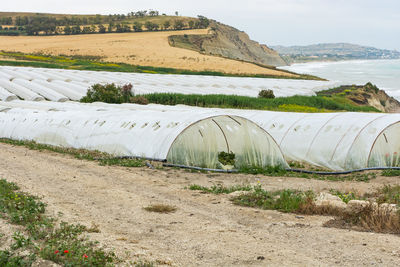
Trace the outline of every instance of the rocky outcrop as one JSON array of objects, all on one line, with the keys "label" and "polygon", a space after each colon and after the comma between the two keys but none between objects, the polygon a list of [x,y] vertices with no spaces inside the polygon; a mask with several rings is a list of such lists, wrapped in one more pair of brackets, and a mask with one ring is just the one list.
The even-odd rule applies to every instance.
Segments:
[{"label": "rocky outcrop", "polygon": [[375,108],[380,111],[390,113],[396,113],[400,112],[400,102],[393,98],[387,95],[385,91],[380,89],[371,83],[367,83],[366,85],[362,86],[350,85],[352,86],[343,86],[336,88],[316,93],[321,96],[335,96],[344,97],[351,101],[355,104],[361,106],[371,106]]},{"label": "rocky outcrop", "polygon": [[216,22],[212,22],[210,25],[210,31],[208,35],[198,35],[170,36],[169,40],[171,45],[173,46],[195,50],[201,53],[210,55],[221,56],[226,58],[244,61],[266,66],[270,66],[274,67],[288,65],[279,54],[274,50],[265,45],[259,43],[250,39],[248,35],[244,32],[227,25]]}]

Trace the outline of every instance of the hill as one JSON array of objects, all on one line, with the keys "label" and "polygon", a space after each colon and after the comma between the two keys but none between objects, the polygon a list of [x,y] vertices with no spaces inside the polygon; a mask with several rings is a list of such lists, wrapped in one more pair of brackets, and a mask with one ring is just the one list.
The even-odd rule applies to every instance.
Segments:
[{"label": "hill", "polygon": [[347,43],[322,43],[324,44],[319,44],[304,46],[273,46],[272,48],[276,50],[290,63],[314,61],[325,61],[330,60],[334,61],[341,60],[364,59],[400,59],[400,52],[395,50],[387,50]]},{"label": "hill", "polygon": [[[100,64],[105,62],[120,63],[125,63],[133,65],[157,67],[180,69],[185,69],[195,71],[214,71],[232,74],[266,75],[292,78],[301,77],[299,75],[271,68],[262,67],[254,64],[215,56],[203,55],[197,52],[181,48],[171,47],[168,42],[168,37],[172,32],[163,31],[161,32],[121,33],[100,34],[49,36],[2,36],[0,39],[0,50],[8,51],[21,52],[30,54],[30,60],[41,61],[40,54],[51,55],[66,55],[76,57],[101,59]],[[176,31],[173,34],[206,34],[207,30],[200,30]],[[6,57],[7,60],[9,52]]]},{"label": "hill", "polygon": [[250,39],[247,34],[232,27],[215,21],[210,22],[210,33],[206,35],[174,35],[169,37],[169,41],[172,46],[194,50],[203,54],[221,56],[226,58],[235,59],[267,66],[283,66],[287,64],[276,51],[268,47]]},{"label": "hill", "polygon": [[[12,37],[2,37],[0,41],[0,50],[11,52],[19,52],[35,54],[100,57],[104,61],[146,66],[183,69],[195,71],[214,71],[234,74],[265,75],[296,78],[301,76],[276,69],[275,66],[286,65],[285,61],[273,50],[250,39],[247,34],[231,27],[211,20],[203,16],[195,18],[187,17],[162,15],[157,11],[139,11],[126,14],[100,15],[82,15],[0,12],[0,34]],[[186,45],[189,40],[194,40],[196,44],[201,40],[200,49],[195,45]]]}]

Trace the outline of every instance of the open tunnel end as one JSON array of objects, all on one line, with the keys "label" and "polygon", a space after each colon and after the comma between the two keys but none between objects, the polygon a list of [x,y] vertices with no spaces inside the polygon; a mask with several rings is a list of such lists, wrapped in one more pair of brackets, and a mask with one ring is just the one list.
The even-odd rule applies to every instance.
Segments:
[{"label": "open tunnel end", "polygon": [[[264,130],[254,123],[246,119],[236,116],[230,116],[222,115],[203,119],[191,125],[181,132],[170,147],[167,157],[168,163],[190,166],[224,169],[229,168],[240,168],[246,166],[255,166],[259,167],[276,166],[288,167],[279,147],[271,136]],[[234,162],[228,164],[220,158],[223,152],[234,155]]]}]

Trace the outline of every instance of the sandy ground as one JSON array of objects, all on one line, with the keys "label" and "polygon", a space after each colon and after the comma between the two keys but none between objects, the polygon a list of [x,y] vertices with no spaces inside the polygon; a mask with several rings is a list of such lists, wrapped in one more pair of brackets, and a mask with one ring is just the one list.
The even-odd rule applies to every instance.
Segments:
[{"label": "sandy ground", "polygon": [[264,74],[290,76],[294,76],[277,70],[272,70],[260,67],[256,65],[214,56],[206,56],[194,51],[179,48],[171,47],[168,42],[168,35],[187,34],[206,34],[208,30],[198,30],[163,32],[127,33],[78,35],[64,36],[18,36],[14,37],[0,36],[0,50],[9,51],[16,51],[28,53],[36,53],[41,52],[47,54],[60,55],[58,54],[71,55],[90,55],[103,56],[105,61],[114,62],[120,62],[148,66],[169,67],[182,69],[199,70],[211,70],[231,73]]},{"label": "sandy ground", "polygon": [[[54,216],[62,213],[62,220],[89,226],[93,223],[99,226],[101,233],[90,234],[93,238],[99,240],[103,246],[114,249],[124,259],[125,263],[139,259],[147,259],[174,266],[374,266],[400,266],[399,236],[361,232],[323,227],[322,224],[331,218],[320,216],[302,216],[235,206],[230,203],[228,196],[204,194],[184,189],[191,184],[209,185],[220,183],[225,185],[240,184],[260,184],[267,189],[290,188],[324,190],[332,188],[368,191],[388,183],[400,183],[398,178],[379,177],[369,183],[359,182],[335,182],[279,177],[263,177],[250,175],[212,174],[193,173],[182,170],[167,169],[155,170],[144,168],[105,167],[97,165],[97,163],[77,160],[68,156],[47,152],[32,151],[22,147],[0,144],[0,177],[18,183],[23,190],[43,197],[43,201],[48,203],[48,212]],[[159,203],[177,206],[177,212],[170,214],[162,214],[146,212],[143,207]]]}]

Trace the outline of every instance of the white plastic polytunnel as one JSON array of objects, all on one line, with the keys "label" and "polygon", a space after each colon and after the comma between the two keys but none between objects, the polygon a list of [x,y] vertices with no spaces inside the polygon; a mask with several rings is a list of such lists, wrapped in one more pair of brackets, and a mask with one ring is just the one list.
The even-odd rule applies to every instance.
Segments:
[{"label": "white plastic polytunnel", "polygon": [[[366,113],[351,113],[347,112],[337,113],[298,113],[244,110],[227,110],[223,112],[245,118],[256,123],[272,136],[280,147],[287,161],[296,161],[337,171],[358,169],[372,167],[400,167],[400,120],[400,114]],[[99,103],[91,103],[90,107],[106,108],[131,109],[166,111],[187,111],[198,112],[205,109],[180,105],[174,106],[156,105],[152,104],[146,105],[123,104],[119,105]],[[221,113],[222,109],[206,109]]]},{"label": "white plastic polytunnel", "polygon": [[10,101],[18,99],[18,97],[0,86],[0,100],[3,101]]},{"label": "white plastic polytunnel", "polygon": [[[93,84],[100,83],[114,83],[118,85],[123,85],[129,83],[133,84],[132,92],[136,95],[154,93],[170,93],[193,94],[217,94],[249,96],[256,97],[261,90],[270,89],[274,91],[275,96],[282,97],[297,95],[315,95],[315,92],[331,88],[339,84],[333,81],[296,80],[263,78],[203,76],[193,75],[173,75],[134,73],[111,72],[97,71],[89,71],[19,67],[0,66],[0,78],[11,82],[15,79],[30,81],[35,81],[50,82],[46,83],[49,87],[51,84],[62,85],[60,91],[56,91],[72,100],[80,100],[75,96],[70,96],[70,89],[76,89],[85,95],[87,91]],[[47,88],[55,90],[52,86]]]},{"label": "white plastic polytunnel", "polygon": [[233,112],[253,121],[273,136],[284,153],[286,160],[291,161],[297,161],[334,170],[351,170],[372,167],[400,167],[400,160],[398,156],[400,152],[400,114],[358,113],[294,113],[259,111],[239,111]]},{"label": "white plastic polytunnel", "polygon": [[162,160],[166,160],[171,163],[212,168],[222,167],[218,161],[218,153],[223,151],[235,153],[236,166],[250,165],[259,166],[287,166],[279,147],[271,136],[264,130],[254,123],[242,117],[204,110],[200,112],[186,111],[125,110],[121,109],[102,109],[95,106],[70,103],[14,101],[12,102],[0,102],[0,137],[21,140],[33,140],[40,143],[66,147],[81,148],[106,152],[118,156],[131,156]]},{"label": "white plastic polytunnel", "polygon": [[28,100],[37,101],[41,101],[45,99],[31,90],[25,87],[15,83],[13,83],[8,80],[4,79],[0,79],[0,87],[4,88],[5,89],[11,93],[23,99]]},{"label": "white plastic polytunnel", "polygon": [[41,95],[47,99],[53,101],[60,102],[64,102],[68,100],[68,98],[64,96],[49,88],[34,82],[25,80],[18,78],[17,78],[13,80],[13,83],[23,86],[26,88],[28,88],[36,93]]}]

